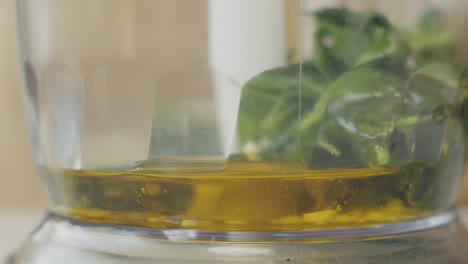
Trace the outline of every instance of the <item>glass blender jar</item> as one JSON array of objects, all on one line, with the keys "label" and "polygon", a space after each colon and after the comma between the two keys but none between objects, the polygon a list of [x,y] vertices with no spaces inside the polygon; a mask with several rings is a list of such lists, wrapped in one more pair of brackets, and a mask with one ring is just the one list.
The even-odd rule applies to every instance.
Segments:
[{"label": "glass blender jar", "polygon": [[17,0],[25,105],[31,141],[48,200],[49,215],[9,263],[230,263],[468,263],[468,244],[464,229],[456,221],[455,200],[463,169],[465,147],[463,113],[468,86],[466,26],[468,6],[464,1],[410,1],[224,0]]}]

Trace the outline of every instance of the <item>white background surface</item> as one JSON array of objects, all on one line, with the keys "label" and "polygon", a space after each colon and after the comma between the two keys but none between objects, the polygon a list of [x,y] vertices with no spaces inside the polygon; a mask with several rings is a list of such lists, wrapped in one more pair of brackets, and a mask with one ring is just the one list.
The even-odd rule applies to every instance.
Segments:
[{"label": "white background surface", "polygon": [[[44,215],[44,210],[36,208],[28,208],[18,209],[4,209],[0,210],[0,263],[15,249],[19,247],[23,241],[27,238],[28,234],[38,226]],[[461,209],[465,225],[468,229],[468,208]]]}]

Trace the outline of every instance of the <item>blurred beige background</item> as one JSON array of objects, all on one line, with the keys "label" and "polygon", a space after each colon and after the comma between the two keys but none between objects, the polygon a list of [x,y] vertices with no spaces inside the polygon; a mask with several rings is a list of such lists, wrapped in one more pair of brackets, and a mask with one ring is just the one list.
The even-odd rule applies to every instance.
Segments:
[{"label": "blurred beige background", "polygon": [[39,185],[39,180],[36,174],[31,155],[28,143],[21,103],[21,92],[19,88],[18,74],[17,55],[15,28],[15,21],[14,0],[0,0],[0,207],[33,207],[42,205],[44,200]]},{"label": "blurred beige background", "polygon": [[[17,207],[38,207],[44,205],[44,199],[33,163],[26,132],[21,103],[21,92],[19,86],[19,78],[17,60],[16,34],[15,21],[14,0],[0,0],[0,116],[0,208]],[[465,180],[465,186],[462,192],[463,200],[468,203],[468,181]]]}]

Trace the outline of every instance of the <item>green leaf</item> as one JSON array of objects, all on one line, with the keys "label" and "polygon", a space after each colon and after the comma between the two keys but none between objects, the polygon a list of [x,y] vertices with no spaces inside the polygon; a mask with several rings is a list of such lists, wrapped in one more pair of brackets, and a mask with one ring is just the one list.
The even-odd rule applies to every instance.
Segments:
[{"label": "green leaf", "polygon": [[452,63],[455,61],[456,50],[455,43],[455,37],[453,33],[446,30],[444,26],[444,22],[440,12],[434,9],[430,9],[422,16],[418,23],[418,29],[414,31],[408,32],[405,34],[405,38],[411,50],[411,57],[418,65],[422,65],[436,61],[440,61]]},{"label": "green leaf", "polygon": [[[389,161],[389,155],[390,139],[398,121],[401,117],[402,103],[401,89],[403,85],[403,77],[395,73],[384,71],[377,67],[361,66],[340,76],[322,95],[311,112],[307,115],[301,125],[301,135],[310,135],[319,130],[318,138],[327,138],[329,144],[336,146],[341,145],[340,141],[345,140],[352,142],[352,146],[360,150],[354,153],[359,153],[361,162],[367,166],[386,165]],[[325,144],[318,141],[319,146]],[[326,137],[319,134],[326,134]],[[334,134],[334,138],[329,137]]]},{"label": "green leaf", "polygon": [[[313,135],[317,133],[316,140],[316,146],[330,150],[336,147],[335,153],[352,153],[359,156],[358,166],[370,167],[377,166],[405,164],[416,158],[432,161],[440,155],[442,143],[446,128],[444,113],[446,116],[446,106],[453,103],[456,89],[452,87],[454,74],[443,65],[437,64],[424,67],[410,77],[407,82],[404,75],[383,69],[381,64],[375,63],[359,67],[342,75],[334,82],[330,86],[317,102],[312,112],[307,115],[301,125],[301,135]],[[351,151],[346,151],[339,148],[343,140],[351,142],[348,146],[357,150]],[[302,151],[307,152],[310,146],[305,145]],[[402,134],[398,139],[394,137],[396,132]],[[311,159],[310,163],[317,163]]]},{"label": "green leaf", "polygon": [[[433,162],[440,157],[449,119],[454,112],[459,113],[457,105],[461,104],[460,86],[466,87],[466,77],[462,75],[457,89],[457,71],[450,58],[444,62],[436,57],[453,46],[453,40],[446,36],[437,41],[429,39],[436,32],[443,32],[443,25],[432,14],[422,19],[419,31],[406,34],[404,39],[384,16],[373,12],[360,14],[344,9],[323,9],[313,14],[316,21],[314,60],[304,66],[301,80],[300,65],[291,65],[266,71],[255,77],[245,84],[242,94],[238,123],[241,146],[249,156],[265,160],[289,160],[300,157],[307,160],[311,168],[402,166],[416,160]],[[428,50],[436,56],[425,54]],[[417,41],[428,42],[421,45]]]},{"label": "green leaf", "polygon": [[456,97],[458,93],[457,80],[457,73],[453,68],[445,64],[439,63],[433,63],[424,66],[412,74],[410,76],[404,89],[405,101],[406,105],[404,110],[406,115],[413,115],[417,114],[422,115],[430,115],[436,108],[446,104],[455,104],[458,99]]},{"label": "green leaf", "polygon": [[350,100],[367,99],[382,95],[382,92],[391,95],[402,87],[402,77],[394,73],[384,71],[376,67],[369,66],[365,65],[357,68],[344,74],[335,80],[321,96],[315,105],[313,111],[306,116],[301,125],[302,133],[312,129],[323,117],[331,100],[335,99]]},{"label": "green leaf", "polygon": [[255,156],[259,156],[264,159],[283,158],[297,152],[296,139],[296,129],[299,116],[299,104],[302,112],[310,111],[320,95],[326,88],[328,81],[313,65],[300,65],[294,64],[266,71],[248,81],[243,87],[239,112],[238,124],[240,144],[242,148],[248,148],[247,152]]},{"label": "green leaf", "polygon": [[314,36],[315,44],[314,61],[324,73],[332,78],[337,76],[354,67],[377,59],[386,58],[391,58],[400,63],[406,60],[407,50],[398,33],[384,16],[376,13],[357,14],[345,9],[323,9],[313,14],[318,25]]}]

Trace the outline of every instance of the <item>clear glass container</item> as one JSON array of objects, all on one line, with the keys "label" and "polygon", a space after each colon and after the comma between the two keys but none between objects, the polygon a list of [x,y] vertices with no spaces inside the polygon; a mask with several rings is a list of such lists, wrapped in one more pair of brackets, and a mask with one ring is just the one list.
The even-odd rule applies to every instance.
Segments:
[{"label": "clear glass container", "polygon": [[466,32],[468,5],[463,1],[412,1],[222,0],[17,0],[25,104],[32,146],[48,199],[49,215],[22,250],[10,259],[11,263],[171,263],[391,263],[467,263],[468,248],[463,229],[457,225],[454,208],[464,162],[464,117],[465,94],[468,88],[468,36]]}]

